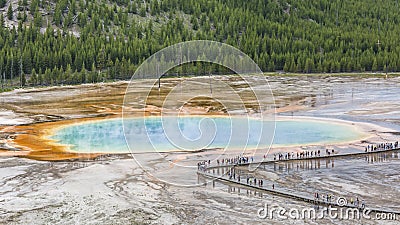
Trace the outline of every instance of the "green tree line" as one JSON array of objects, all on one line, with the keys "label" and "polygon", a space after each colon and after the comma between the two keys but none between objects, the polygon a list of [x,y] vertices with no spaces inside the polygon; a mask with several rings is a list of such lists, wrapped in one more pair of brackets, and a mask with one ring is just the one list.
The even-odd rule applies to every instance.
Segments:
[{"label": "green tree line", "polygon": [[[400,44],[399,7],[398,0],[367,0],[363,1],[351,0],[302,0],[148,0],[98,0],[94,1],[74,0],[19,0],[17,4],[11,5],[10,1],[0,0],[1,15],[0,20],[0,66],[1,82],[10,85],[17,83],[25,85],[42,85],[73,84],[130,78],[143,60],[162,48],[182,41],[202,39],[220,41],[237,47],[255,60],[263,71],[281,71],[307,73],[380,71],[400,71]],[[191,63],[170,73],[179,72],[193,74],[216,72],[222,73],[228,70],[199,63]]]}]

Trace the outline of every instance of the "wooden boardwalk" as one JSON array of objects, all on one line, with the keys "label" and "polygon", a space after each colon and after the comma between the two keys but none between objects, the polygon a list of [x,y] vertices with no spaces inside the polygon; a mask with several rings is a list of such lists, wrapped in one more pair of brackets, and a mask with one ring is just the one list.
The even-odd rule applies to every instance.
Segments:
[{"label": "wooden boardwalk", "polygon": [[381,153],[387,153],[391,152],[400,151],[400,148],[395,148],[397,149],[378,150],[370,152],[359,152],[353,153],[337,154],[321,156],[302,158],[283,159],[281,160],[266,160],[255,162],[250,162],[238,164],[225,164],[210,166],[207,167],[207,170],[222,168],[237,166],[248,166],[253,165],[266,164],[284,162],[291,162],[302,161],[311,160],[326,159],[343,158],[360,156],[365,155],[371,155]]},{"label": "wooden boardwalk", "polygon": [[[357,156],[373,154],[384,153],[399,151],[400,147],[395,149],[377,150],[378,151],[342,154],[326,156],[321,156],[306,158],[296,159],[274,160],[266,160],[259,162],[253,162],[237,164],[229,164],[216,166],[212,166],[206,167],[204,171],[198,170],[197,172],[199,175],[213,179],[244,186],[248,188],[258,190],[266,193],[270,193],[279,196],[293,199],[297,200],[325,206],[343,207],[350,208],[357,208],[362,209],[352,204],[340,205],[335,201],[327,202],[323,200],[319,199],[315,199],[298,193],[286,191],[285,190],[268,188],[264,186],[249,184],[246,182],[239,181],[235,179],[230,179],[224,176],[216,175],[214,173],[210,173],[211,170],[223,168],[232,168],[240,166],[246,166],[282,162],[310,160],[327,159],[345,157]],[[382,213],[395,214],[400,215],[400,212],[390,210],[375,208],[367,207],[371,212],[378,213]]]}]

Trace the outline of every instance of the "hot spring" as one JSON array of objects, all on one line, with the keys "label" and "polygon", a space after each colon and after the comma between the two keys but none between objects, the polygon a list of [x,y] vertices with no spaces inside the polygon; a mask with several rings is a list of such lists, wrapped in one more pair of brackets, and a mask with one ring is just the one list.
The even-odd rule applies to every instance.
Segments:
[{"label": "hot spring", "polygon": [[291,119],[279,120],[275,122],[250,119],[243,117],[211,117],[196,116],[192,117],[148,117],[124,119],[112,119],[74,124],[57,129],[50,138],[60,144],[66,145],[70,151],[81,153],[119,153],[187,151],[219,148],[244,150],[245,149],[266,148],[272,143],[274,147],[295,145],[328,144],[351,141],[359,139],[365,135],[354,126],[342,123],[318,120],[298,119]]}]

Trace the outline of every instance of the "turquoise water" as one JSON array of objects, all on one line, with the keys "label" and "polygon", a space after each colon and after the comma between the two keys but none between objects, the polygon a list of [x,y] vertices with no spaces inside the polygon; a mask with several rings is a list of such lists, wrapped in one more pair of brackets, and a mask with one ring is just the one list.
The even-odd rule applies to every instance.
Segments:
[{"label": "turquoise water", "polygon": [[[67,126],[57,131],[51,138],[62,144],[69,145],[71,151],[86,153],[91,152],[121,153],[130,152],[142,152],[188,151],[217,148],[236,149],[244,149],[265,148],[269,146],[272,140],[274,123],[254,119],[219,117],[162,117],[148,117],[127,119],[123,122],[117,119],[78,124]],[[306,120],[285,120],[276,122],[275,136],[272,143],[276,146],[283,145],[303,145],[319,143],[331,143],[354,140],[363,135],[352,127],[347,125],[322,121]],[[127,141],[130,148],[126,145]]]}]

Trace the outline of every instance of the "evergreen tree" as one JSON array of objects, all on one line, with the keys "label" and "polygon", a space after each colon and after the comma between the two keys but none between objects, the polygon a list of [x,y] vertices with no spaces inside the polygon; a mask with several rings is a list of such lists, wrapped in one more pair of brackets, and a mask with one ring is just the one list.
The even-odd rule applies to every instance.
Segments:
[{"label": "evergreen tree", "polygon": [[372,66],[372,71],[378,71],[378,66],[376,58],[374,58]]},{"label": "evergreen tree", "polygon": [[26,77],[25,73],[22,73],[21,78],[21,87],[25,87],[26,85]]},{"label": "evergreen tree", "polygon": [[28,82],[31,86],[36,86],[38,83],[38,79],[37,74],[35,69],[33,67],[30,78]]},{"label": "evergreen tree", "polygon": [[3,14],[1,14],[0,17],[0,29],[4,28],[5,26],[5,22]]},{"label": "evergreen tree", "polygon": [[60,26],[62,22],[62,14],[61,9],[57,8],[56,7],[53,17],[53,22],[58,26]]},{"label": "evergreen tree", "polygon": [[10,2],[7,13],[7,17],[9,20],[13,20],[13,10],[12,5]]},{"label": "evergreen tree", "polygon": [[34,15],[34,25],[39,28],[42,26],[42,16],[36,8],[36,11]]},{"label": "evergreen tree", "polygon": [[140,9],[140,13],[138,14],[142,17],[145,17],[146,15],[146,9],[143,5]]},{"label": "evergreen tree", "polygon": [[32,0],[31,3],[30,8],[30,12],[32,16],[37,12],[39,4],[39,0]]},{"label": "evergreen tree", "polygon": [[7,2],[7,0],[0,0],[0,8],[6,7],[5,6]]}]

